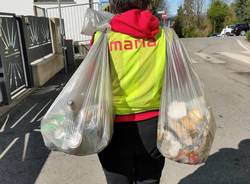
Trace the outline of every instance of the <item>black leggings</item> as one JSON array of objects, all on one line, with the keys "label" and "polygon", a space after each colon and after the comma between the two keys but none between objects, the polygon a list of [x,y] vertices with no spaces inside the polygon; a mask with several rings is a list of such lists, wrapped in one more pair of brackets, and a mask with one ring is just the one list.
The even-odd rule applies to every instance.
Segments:
[{"label": "black leggings", "polygon": [[139,122],[121,123],[115,123],[114,128],[114,132],[113,137],[110,144],[105,150],[98,154],[100,162],[101,162],[108,184],[159,184],[162,170],[163,169],[165,160],[158,150],[156,145],[157,135],[157,122],[158,118],[154,118],[152,119]]}]

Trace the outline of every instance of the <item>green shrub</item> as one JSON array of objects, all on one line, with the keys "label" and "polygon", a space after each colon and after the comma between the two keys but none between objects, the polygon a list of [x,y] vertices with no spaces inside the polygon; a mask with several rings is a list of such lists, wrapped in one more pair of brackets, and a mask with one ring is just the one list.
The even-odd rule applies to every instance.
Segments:
[{"label": "green shrub", "polygon": [[250,40],[250,31],[249,31],[246,33],[246,37],[249,42]]}]

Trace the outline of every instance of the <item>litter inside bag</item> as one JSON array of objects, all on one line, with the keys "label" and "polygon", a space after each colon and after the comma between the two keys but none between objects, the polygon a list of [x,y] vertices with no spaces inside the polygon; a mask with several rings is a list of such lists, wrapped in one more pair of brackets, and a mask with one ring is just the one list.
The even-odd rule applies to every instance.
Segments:
[{"label": "litter inside bag", "polygon": [[199,78],[192,68],[189,57],[185,48],[172,29],[166,29],[167,41],[167,62],[162,92],[161,101],[160,113],[158,125],[158,148],[163,155],[168,158],[175,161],[188,164],[198,164],[207,160],[215,134],[216,126],[210,107],[206,103],[203,86]]},{"label": "litter inside bag", "polygon": [[94,33],[104,25],[108,24],[113,16],[113,14],[107,12],[101,11],[96,11],[91,8],[88,8],[84,17],[84,19],[81,33],[85,35],[92,36],[93,36]]},{"label": "litter inside bag", "polygon": [[41,132],[46,145],[49,149],[56,150],[71,154],[80,155],[87,155],[97,153],[104,149],[108,144],[111,138],[113,129],[113,119],[112,100],[111,81],[109,68],[108,49],[107,44],[108,42],[106,33],[103,33],[95,43],[82,63],[56,99],[46,114],[41,123]]}]

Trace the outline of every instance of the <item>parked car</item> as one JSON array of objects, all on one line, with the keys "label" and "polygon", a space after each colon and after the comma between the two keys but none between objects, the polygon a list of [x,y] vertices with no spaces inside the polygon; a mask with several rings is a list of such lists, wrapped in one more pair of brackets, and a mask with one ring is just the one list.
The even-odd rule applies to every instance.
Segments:
[{"label": "parked car", "polygon": [[223,36],[221,37],[226,36],[234,36],[233,30],[234,30],[235,25],[231,25],[227,26],[224,28],[220,34],[220,36]]},{"label": "parked car", "polygon": [[237,36],[240,36],[238,35],[243,36],[247,33],[246,32],[250,30],[250,25],[247,23],[242,23],[238,24],[235,24],[235,25],[232,32]]}]

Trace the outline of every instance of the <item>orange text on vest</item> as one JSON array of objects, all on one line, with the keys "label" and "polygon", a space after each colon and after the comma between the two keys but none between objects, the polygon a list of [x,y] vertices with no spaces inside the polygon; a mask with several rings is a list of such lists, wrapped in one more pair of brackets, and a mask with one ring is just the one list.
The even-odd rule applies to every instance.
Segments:
[{"label": "orange text on vest", "polygon": [[110,51],[119,51],[128,50],[132,50],[136,49],[140,47],[144,48],[147,47],[155,47],[156,45],[156,41],[148,41],[137,39],[133,40],[129,40],[119,41],[113,41],[109,42],[109,47]]}]

